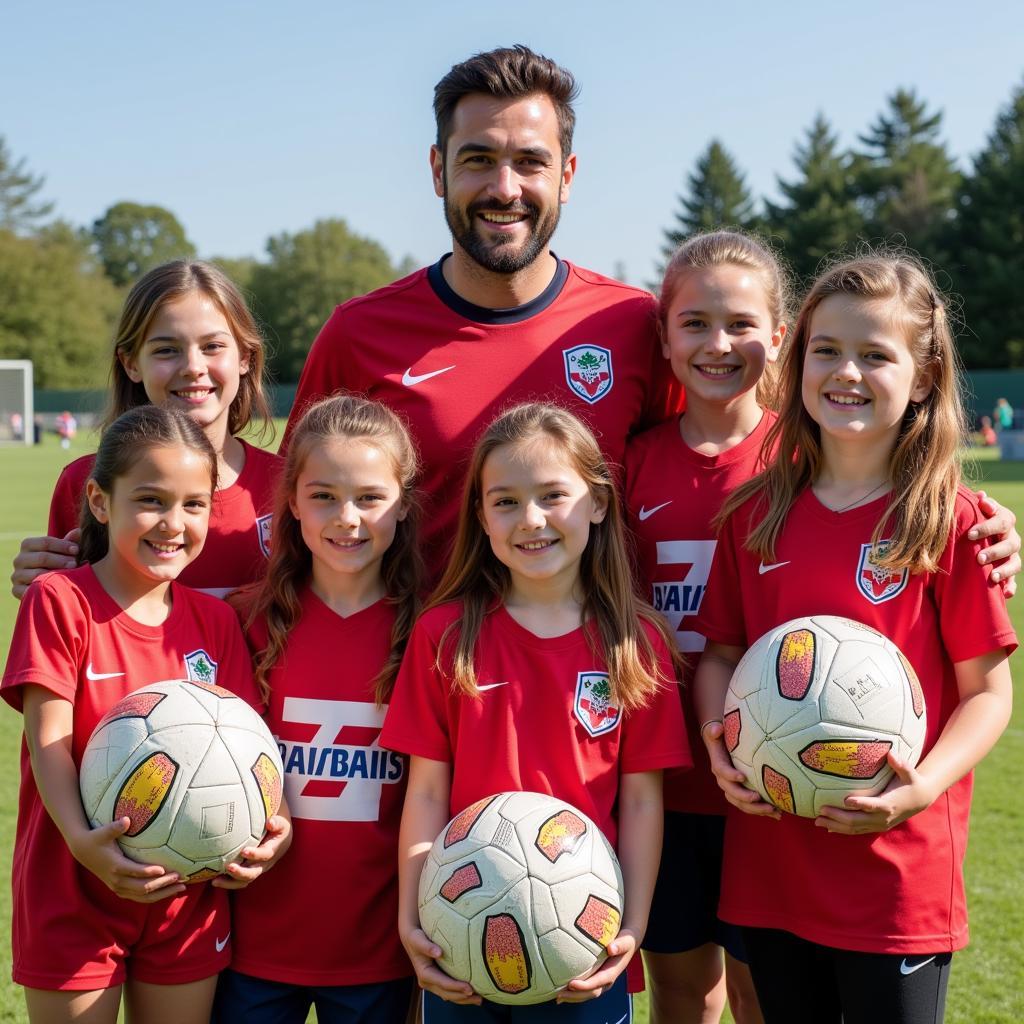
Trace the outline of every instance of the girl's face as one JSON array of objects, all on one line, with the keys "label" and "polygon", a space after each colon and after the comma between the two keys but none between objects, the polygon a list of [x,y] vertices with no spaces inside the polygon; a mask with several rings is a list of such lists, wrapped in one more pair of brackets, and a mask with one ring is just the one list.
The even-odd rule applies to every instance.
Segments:
[{"label": "girl's face", "polygon": [[764,288],[757,274],[746,268],[729,264],[708,268],[692,268],[683,274],[672,297],[663,331],[662,352],[670,361],[674,375],[685,387],[688,398],[716,405],[727,405],[744,395],[756,403],[755,388],[767,365],[778,358],[786,328],[773,322]]},{"label": "girl's face", "polygon": [[87,482],[87,497],[94,517],[107,526],[109,541],[107,560],[123,579],[152,584],[173,580],[200,552],[206,537],[212,499],[210,466],[203,454],[181,445],[150,448],[122,475],[115,480],[110,493],[104,492],[93,479]]},{"label": "girl's face", "polygon": [[593,494],[585,481],[549,438],[538,438],[521,444],[500,446],[491,452],[482,466],[480,520],[496,557],[509,569],[514,583],[522,586],[529,581],[548,581],[560,578],[570,587],[577,581],[580,560],[589,539],[591,525],[603,521],[607,511],[606,502]]},{"label": "girl's face", "polygon": [[216,303],[202,292],[193,291],[160,306],[141,345],[132,356],[121,358],[125,371],[132,381],[142,383],[151,403],[183,410],[206,431],[219,450],[226,438],[230,407],[238,392],[240,379],[249,369],[249,357],[243,357],[227,320]]},{"label": "girl's face", "polygon": [[380,576],[382,558],[394,540],[398,522],[404,520],[408,510],[402,499],[401,487],[390,456],[378,446],[357,438],[335,438],[312,447],[297,478],[294,494],[290,501],[291,512],[300,524],[303,539],[312,556],[314,580],[333,587],[346,579],[366,581]]},{"label": "girl's face", "polygon": [[884,300],[872,300],[838,293],[824,299],[811,315],[802,373],[802,401],[812,419],[820,426],[823,440],[877,444],[890,451],[895,442],[908,404],[924,400],[931,388],[930,376],[917,369],[894,303]]}]

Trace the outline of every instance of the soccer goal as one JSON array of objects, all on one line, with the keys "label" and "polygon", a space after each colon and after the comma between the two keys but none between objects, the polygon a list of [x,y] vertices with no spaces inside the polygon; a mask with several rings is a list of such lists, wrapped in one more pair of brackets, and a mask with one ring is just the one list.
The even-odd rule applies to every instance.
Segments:
[{"label": "soccer goal", "polygon": [[33,364],[31,360],[0,360],[0,444],[32,444],[34,439]]}]

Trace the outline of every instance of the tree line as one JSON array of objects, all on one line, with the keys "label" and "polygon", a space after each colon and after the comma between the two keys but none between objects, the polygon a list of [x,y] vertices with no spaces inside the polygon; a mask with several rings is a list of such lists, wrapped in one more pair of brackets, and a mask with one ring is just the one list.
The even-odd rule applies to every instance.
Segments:
[{"label": "tree line", "polygon": [[[912,90],[898,89],[852,148],[843,148],[825,115],[819,114],[794,146],[792,173],[778,177],[778,199],[756,199],[747,186],[742,171],[720,140],[712,140],[687,178],[665,238],[664,254],[693,232],[727,225],[758,230],[780,249],[793,268],[799,286],[805,285],[827,257],[854,249],[861,241],[907,243],[937,266],[943,287],[962,300],[964,325],[958,338],[964,361],[972,369],[1024,366],[1024,85],[1000,112],[982,150],[961,171],[942,138],[942,117]],[[115,319],[126,289],[141,273],[168,259],[195,256],[196,250],[174,213],[160,206],[118,201],[87,227],[52,219],[53,204],[40,199],[45,179],[31,171],[0,136],[0,356],[35,360],[37,386],[48,388],[103,386]],[[267,333],[272,374],[279,381],[296,381],[314,335],[336,304],[377,287],[413,269],[408,258],[396,264],[377,241],[355,234],[342,219],[322,219],[306,230],[269,237],[264,258],[213,258],[244,289]]]}]

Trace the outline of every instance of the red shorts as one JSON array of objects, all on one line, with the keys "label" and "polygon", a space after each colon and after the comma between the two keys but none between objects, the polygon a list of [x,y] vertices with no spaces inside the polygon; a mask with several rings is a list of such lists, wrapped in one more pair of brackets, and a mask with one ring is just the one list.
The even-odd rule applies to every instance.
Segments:
[{"label": "red shorts", "polygon": [[190,886],[181,895],[149,905],[118,898],[87,870],[76,865],[79,887],[70,899],[66,886],[57,900],[43,872],[30,872],[15,881],[12,931],[13,981],[37,989],[83,991],[115,987],[130,979],[155,984],[175,985],[197,981],[217,974],[230,964],[230,918],[226,891],[205,883]]}]

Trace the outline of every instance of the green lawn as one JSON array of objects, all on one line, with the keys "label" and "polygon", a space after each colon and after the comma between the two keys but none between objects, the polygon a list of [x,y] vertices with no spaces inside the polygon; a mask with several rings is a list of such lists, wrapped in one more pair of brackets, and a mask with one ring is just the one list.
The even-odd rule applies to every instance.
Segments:
[{"label": "green lawn", "polygon": [[[950,1024],[1015,1024],[1024,1019],[1024,965],[1019,952],[1024,929],[1024,808],[1019,792],[1024,771],[1024,711],[1018,705],[1010,726],[997,748],[978,770],[967,871],[973,943],[954,959],[947,1018]],[[9,566],[23,536],[44,532],[51,488],[62,465],[72,456],[88,451],[90,439],[82,435],[71,453],[63,452],[53,436],[47,436],[43,445],[36,448],[0,448],[0,474],[5,482],[0,494],[0,566]],[[0,863],[9,864],[15,825],[21,719],[4,706],[0,711],[0,757],[9,770],[0,774]],[[1024,463],[994,462],[986,451],[975,470],[990,492],[1019,513],[1024,512]],[[0,1022],[25,1020],[21,993],[9,980],[9,970],[3,966],[0,987]],[[6,653],[17,605],[7,594],[8,568],[2,570],[4,596],[0,596],[0,648]],[[0,887],[0,963],[9,964],[9,888]],[[1017,632],[1024,635],[1024,594],[1010,603]],[[637,1000],[636,1022],[646,1024],[648,1019],[645,999]],[[1014,658],[1014,677],[1024,672]]]}]

